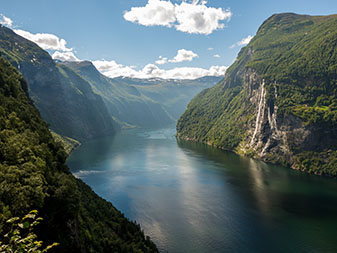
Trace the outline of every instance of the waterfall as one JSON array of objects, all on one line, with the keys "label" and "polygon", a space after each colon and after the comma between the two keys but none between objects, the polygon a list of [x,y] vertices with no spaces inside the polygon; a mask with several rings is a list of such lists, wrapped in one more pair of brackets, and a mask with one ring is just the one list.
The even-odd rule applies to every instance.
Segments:
[{"label": "waterfall", "polygon": [[263,125],[259,122],[262,122],[264,115],[265,101],[265,97],[266,93],[264,87],[264,79],[261,86],[261,94],[258,109],[258,113],[256,119],[255,128],[253,136],[251,140],[250,145],[251,147],[254,143],[254,142],[257,132],[261,130],[261,125]]}]

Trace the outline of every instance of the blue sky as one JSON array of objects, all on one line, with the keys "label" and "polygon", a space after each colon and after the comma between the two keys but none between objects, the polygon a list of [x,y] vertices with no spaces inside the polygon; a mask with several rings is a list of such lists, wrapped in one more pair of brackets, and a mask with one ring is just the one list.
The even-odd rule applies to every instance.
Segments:
[{"label": "blue sky", "polygon": [[[174,77],[187,78],[210,73],[211,66],[219,66],[211,70],[216,74],[221,74],[234,60],[239,50],[245,43],[238,44],[244,39],[254,35],[262,22],[274,13],[289,12],[314,15],[324,15],[337,13],[337,0],[284,0],[280,1],[262,0],[251,1],[229,0],[190,1],[132,0],[66,0],[1,0],[0,14],[3,22],[5,17],[12,19],[11,28],[28,32],[25,37],[35,39],[37,37],[28,37],[38,33],[44,33],[56,35],[59,40],[65,39],[67,49],[47,50],[52,54],[59,51],[54,57],[65,57],[74,54],[78,59],[94,61],[101,72],[111,76],[122,74],[148,77],[152,75],[157,75],[163,77]],[[206,16],[197,17],[196,12],[201,9],[209,11],[213,18],[208,20]],[[150,10],[159,6],[163,15],[158,17]],[[202,18],[198,25],[191,23],[191,17]],[[198,5],[197,9],[193,13],[193,5]],[[134,7],[144,7],[139,9],[131,9]],[[173,69],[176,71],[166,72]]]}]

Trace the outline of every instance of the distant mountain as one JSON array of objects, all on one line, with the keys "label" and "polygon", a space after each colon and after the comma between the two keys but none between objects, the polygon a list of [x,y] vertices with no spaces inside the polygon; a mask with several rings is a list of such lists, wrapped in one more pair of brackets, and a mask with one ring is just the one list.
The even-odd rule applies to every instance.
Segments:
[{"label": "distant mountain", "polygon": [[7,59],[21,72],[27,81],[29,86],[29,93],[42,116],[50,125],[51,129],[60,134],[74,138],[82,141],[109,133],[114,131],[114,125],[117,125],[110,116],[101,97],[93,92],[89,83],[67,67],[54,62],[48,53],[32,42],[16,34],[12,30],[0,25],[0,52],[1,56]]},{"label": "distant mountain", "polygon": [[93,91],[102,98],[108,111],[109,111],[110,116],[120,123],[121,127],[126,126],[155,127],[164,126],[175,122],[160,104],[141,94],[139,92],[134,86],[123,83],[115,82],[100,73],[91,62],[87,61],[81,62],[65,62],[61,64],[73,70],[90,84]]},{"label": "distant mountain", "polygon": [[137,79],[128,79],[126,83],[132,82],[134,87],[144,96],[148,97],[154,101],[161,104],[165,110],[169,113],[170,116],[176,120],[181,116],[186,109],[187,105],[193,97],[201,91],[205,89],[213,86],[223,79],[223,77],[204,77],[193,80],[173,80],[175,79],[167,80],[159,79],[154,82],[152,78],[150,81],[151,85],[144,85],[144,81],[140,84],[136,83]]},{"label": "distant mountain", "polygon": [[56,241],[60,244],[51,251],[59,252],[159,252],[150,239],[145,237],[139,225],[129,221],[110,203],[97,196],[87,185],[80,180],[75,178],[69,171],[65,164],[66,154],[62,147],[54,141],[46,123],[42,119],[39,113],[28,96],[28,89],[27,84],[22,75],[7,61],[0,57],[0,232],[1,242],[5,242],[4,235],[10,230],[6,220],[15,216],[22,217],[30,211],[37,209],[44,219],[37,228],[38,240],[43,240],[46,246]]},{"label": "distant mountain", "polygon": [[179,120],[177,126],[178,138],[197,141],[267,161],[280,164],[311,173],[337,176],[337,21],[337,15],[325,16],[318,16],[298,15],[291,13],[285,13],[272,16],[262,24],[256,35],[248,45],[241,50],[235,62],[227,71],[224,81],[213,87],[203,91],[190,102],[188,108]]},{"label": "distant mountain", "polygon": [[101,74],[90,61],[83,61],[81,62],[66,62],[61,63],[74,71],[89,82],[94,92],[102,97],[112,117],[123,125],[131,126],[152,127],[164,126],[174,122],[184,111],[190,99],[203,89],[213,86],[223,78],[219,77],[207,77],[194,80],[167,80],[158,78],[144,79],[130,78],[120,77],[111,79]]},{"label": "distant mountain", "polygon": [[148,79],[124,78],[109,78],[101,74],[90,61],[74,62],[67,62],[53,61],[49,54],[34,43],[23,38],[4,26],[0,26],[0,54],[21,72],[27,81],[29,88],[29,93],[35,104],[40,111],[43,118],[50,124],[50,128],[58,134],[82,141],[111,133],[121,128],[136,127],[161,127],[174,123],[184,111],[189,101],[202,90],[212,86],[222,79],[221,77],[205,77],[193,80],[168,80],[156,78]]},{"label": "distant mountain", "polygon": [[142,79],[138,78],[122,77],[117,77],[112,79],[113,81],[118,82],[126,83],[130,85],[154,85],[160,83],[168,83],[166,84],[175,83],[186,84],[190,83],[191,85],[195,85],[196,83],[205,84],[211,84],[215,85],[216,84],[224,78],[223,76],[206,76],[201,78],[193,79],[170,79],[154,78]]}]

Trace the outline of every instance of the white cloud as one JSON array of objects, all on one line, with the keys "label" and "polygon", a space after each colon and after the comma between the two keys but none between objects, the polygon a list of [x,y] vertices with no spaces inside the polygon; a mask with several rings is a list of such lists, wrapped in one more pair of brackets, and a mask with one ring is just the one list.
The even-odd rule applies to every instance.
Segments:
[{"label": "white cloud", "polygon": [[206,35],[210,34],[215,30],[224,28],[224,24],[219,22],[225,20],[230,20],[232,14],[230,10],[224,10],[220,8],[207,7],[203,1],[201,4],[191,4],[183,2],[179,5],[175,4],[175,12],[177,21],[176,30],[188,33],[206,34]]},{"label": "white cloud", "polygon": [[218,58],[222,57],[218,54],[214,54],[216,55],[213,55],[213,57]]},{"label": "white cloud", "polygon": [[27,31],[16,29],[15,28],[14,32],[23,37],[38,44],[42,49],[49,50],[54,50],[66,52],[71,52],[73,48],[67,48],[66,44],[68,43],[63,39],[60,39],[60,38],[53,34],[45,33],[38,33],[34,34]]},{"label": "white cloud", "polygon": [[198,56],[197,54],[190,50],[180,49],[179,51],[178,49],[177,55],[172,59],[168,59],[167,57],[159,56],[159,58],[155,63],[159,65],[162,65],[168,63],[168,62],[173,63],[177,63],[187,61],[191,61]]},{"label": "white cloud", "polygon": [[201,1],[195,0],[191,3],[185,2],[184,1],[179,4],[174,4],[170,1],[156,0],[148,0],[148,3],[143,7],[132,7],[131,10],[124,13],[124,19],[128,21],[146,26],[154,26],[156,25],[170,27],[175,27],[177,31],[196,34],[211,34],[213,31],[224,28],[224,24],[220,21],[230,20],[232,15],[231,11],[228,9],[225,10],[221,8],[207,7],[207,1]]},{"label": "white cloud", "polygon": [[103,74],[109,77],[127,76],[130,77],[135,76],[137,75],[137,71],[135,71],[133,67],[125,66],[124,66],[121,64],[119,64],[112,60],[112,61],[101,60],[97,60],[92,62],[99,71]]},{"label": "white cloud", "polygon": [[61,52],[57,51],[53,53],[52,57],[54,60],[69,61],[79,61],[79,59],[75,56],[73,52]]},{"label": "white cloud", "polygon": [[0,14],[0,24],[6,26],[10,28],[13,26],[13,21],[9,18],[2,14]]},{"label": "white cloud", "polygon": [[143,7],[132,7],[130,11],[124,13],[124,19],[131,22],[140,24],[146,26],[151,26],[158,25],[171,27],[176,20],[175,15],[175,6],[169,1],[153,0],[149,0],[147,4]]},{"label": "white cloud", "polygon": [[136,70],[132,67],[122,65],[115,62],[115,61],[98,60],[92,62],[98,70],[103,74],[107,76],[112,78],[122,76],[126,77],[143,78],[152,78],[175,79],[194,79],[205,76],[224,76],[227,66],[213,66],[208,69],[188,67],[175,68],[167,70],[159,68],[159,67],[153,64],[147,64],[144,68],[140,70]]},{"label": "white cloud", "polygon": [[165,71],[165,75],[160,77],[170,79],[194,79],[206,76],[224,76],[227,68],[226,66],[213,66],[208,69],[198,68],[188,67],[176,68],[168,70]]},{"label": "white cloud", "polygon": [[211,51],[215,49],[211,47],[206,50]]},{"label": "white cloud", "polygon": [[231,48],[235,48],[237,46],[242,46],[246,45],[252,40],[253,36],[249,35],[245,38],[244,38],[240,41],[236,43],[229,47]]},{"label": "white cloud", "polygon": [[187,61],[192,61],[194,57],[195,58],[199,56],[191,50],[180,49],[179,51],[178,49],[177,55],[171,60],[169,60],[169,62],[174,63],[182,62]]},{"label": "white cloud", "polygon": [[159,65],[162,65],[167,63],[168,62],[168,58],[160,56],[159,57],[159,61],[158,59],[155,63]]},{"label": "white cloud", "polygon": [[248,35],[247,37],[242,39],[242,40],[237,43],[239,46],[246,45],[250,42],[253,37],[254,36]]}]

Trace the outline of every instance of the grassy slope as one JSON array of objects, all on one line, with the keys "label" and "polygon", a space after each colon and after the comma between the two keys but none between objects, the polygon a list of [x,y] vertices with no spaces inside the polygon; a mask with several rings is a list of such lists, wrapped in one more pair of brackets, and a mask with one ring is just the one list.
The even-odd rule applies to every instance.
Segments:
[{"label": "grassy slope", "polygon": [[138,225],[130,222],[116,209],[109,203],[99,197],[85,184],[80,180],[76,179],[69,171],[65,164],[66,155],[62,147],[53,140],[46,123],[42,120],[37,110],[27,96],[28,92],[27,85],[22,76],[4,59],[0,57],[0,234],[5,233],[6,227],[3,222],[11,216],[20,216],[32,209],[38,209],[45,219],[38,232],[40,238],[47,242],[60,242],[55,252],[157,252],[156,248],[150,240],[145,238]]},{"label": "grassy slope", "polygon": [[[241,50],[236,61],[228,70],[224,81],[213,88],[204,91],[192,100],[183,116],[179,120],[177,126],[178,137],[192,139],[230,150],[235,150],[246,134],[248,122],[255,118],[254,109],[249,100],[248,91],[244,89],[241,73],[248,68],[254,69],[260,76],[266,80],[267,98],[267,104],[277,104],[281,115],[293,115],[300,118],[306,126],[322,130],[328,130],[332,141],[321,150],[292,150],[298,160],[298,169],[321,174],[337,175],[336,151],[337,137],[337,107],[337,16],[315,17],[290,14],[279,14],[271,17],[262,25],[249,45]],[[278,94],[277,100],[273,95],[275,83]]]}]

